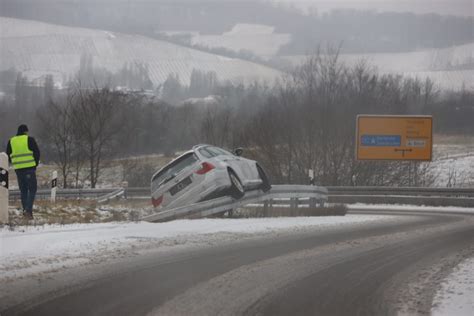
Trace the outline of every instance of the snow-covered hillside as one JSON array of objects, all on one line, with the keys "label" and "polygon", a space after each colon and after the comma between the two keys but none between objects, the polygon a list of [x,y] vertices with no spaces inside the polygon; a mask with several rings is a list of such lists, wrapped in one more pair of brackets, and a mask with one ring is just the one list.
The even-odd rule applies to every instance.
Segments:
[{"label": "snow-covered hillside", "polygon": [[94,67],[101,67],[115,73],[122,68],[125,63],[132,63],[136,62],[145,63],[149,66],[150,77],[155,85],[162,84],[170,73],[177,73],[183,84],[188,84],[192,70],[214,71],[220,80],[230,80],[236,82],[271,81],[280,76],[280,72],[274,69],[257,64],[237,59],[229,58],[207,53],[166,42],[152,39],[142,36],[110,33],[105,31],[68,27],[32,21],[0,17],[0,47],[1,51],[0,70],[5,70],[13,67],[22,72],[30,79],[36,79],[47,74],[53,74],[56,80],[63,81],[77,72],[79,68],[81,55],[85,54],[92,55]]},{"label": "snow-covered hillside", "polygon": [[[340,54],[340,60],[348,65],[354,65],[362,60],[366,61],[370,65],[375,66],[382,73],[400,74],[424,80],[427,76],[434,81],[441,89],[452,89],[457,90],[463,88],[474,90],[474,69],[470,69],[474,63],[474,43],[469,44],[462,45],[441,49],[434,49],[403,53],[354,54]],[[296,65],[300,64],[305,60],[306,56],[286,56],[283,58]]]},{"label": "snow-covered hillside", "polygon": [[252,24],[238,24],[234,26],[232,30],[221,35],[209,35],[193,34],[192,43],[210,47],[222,47],[236,51],[247,50],[261,57],[268,58],[277,54],[279,49],[284,45],[289,43],[292,35],[283,33],[275,33],[274,27],[264,25]]}]

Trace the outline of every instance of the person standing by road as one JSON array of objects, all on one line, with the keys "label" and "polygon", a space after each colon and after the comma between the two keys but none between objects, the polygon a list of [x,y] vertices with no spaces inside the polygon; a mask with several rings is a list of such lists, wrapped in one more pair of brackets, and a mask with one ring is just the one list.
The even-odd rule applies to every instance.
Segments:
[{"label": "person standing by road", "polygon": [[28,136],[28,126],[23,124],[18,127],[17,135],[11,138],[7,145],[6,153],[9,157],[9,162],[12,164],[17,176],[18,184],[21,194],[21,199],[24,216],[29,219],[33,219],[33,205],[37,189],[36,168],[38,166],[40,158],[40,151],[36,142],[33,137]]}]

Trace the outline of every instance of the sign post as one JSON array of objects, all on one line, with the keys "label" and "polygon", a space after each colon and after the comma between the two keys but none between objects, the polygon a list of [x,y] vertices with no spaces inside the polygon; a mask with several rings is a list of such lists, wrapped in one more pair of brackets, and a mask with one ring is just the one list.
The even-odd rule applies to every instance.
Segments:
[{"label": "sign post", "polygon": [[8,223],[9,217],[8,211],[9,205],[9,181],[8,160],[8,156],[4,153],[0,153],[0,223],[4,224]]},{"label": "sign post", "polygon": [[310,169],[308,170],[308,174],[310,185],[315,185],[315,181],[314,170]]},{"label": "sign post", "polygon": [[356,156],[357,160],[399,160],[422,161],[431,161],[433,141],[432,134],[432,116],[388,115],[358,115],[357,120],[356,143]]},{"label": "sign post", "polygon": [[57,183],[57,178],[58,176],[57,171],[53,171],[52,175],[51,188],[51,203],[55,203],[56,201]]}]

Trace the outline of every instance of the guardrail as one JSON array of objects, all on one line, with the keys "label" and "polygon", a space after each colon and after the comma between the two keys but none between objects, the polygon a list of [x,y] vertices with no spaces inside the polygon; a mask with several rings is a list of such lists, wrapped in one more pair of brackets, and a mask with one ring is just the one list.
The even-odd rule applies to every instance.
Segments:
[{"label": "guardrail", "polygon": [[412,187],[382,187],[364,186],[344,187],[339,186],[337,187],[327,187],[328,189],[329,195],[372,195],[370,196],[379,195],[396,195],[419,196],[436,196],[459,197],[474,197],[474,188],[434,188]]},{"label": "guardrail", "polygon": [[168,221],[188,216],[198,217],[197,218],[210,216],[216,214],[240,207],[248,204],[261,203],[274,199],[283,198],[297,199],[306,198],[313,199],[314,204],[326,202],[328,198],[327,194],[328,192],[326,188],[314,186],[294,185],[274,185],[271,190],[265,193],[261,191],[253,191],[247,192],[243,198],[236,200],[230,197],[223,197],[176,208],[165,210],[142,218],[142,220],[153,222],[161,222]]},{"label": "guardrail", "polygon": [[474,188],[434,188],[400,187],[328,187],[329,195],[329,203],[353,204],[355,203],[378,204],[409,204],[416,205],[441,206],[474,207]]},{"label": "guardrail", "polygon": [[120,188],[105,195],[99,198],[98,198],[97,202],[102,203],[106,202],[110,200],[124,195],[125,190],[124,188]]},{"label": "guardrail", "polygon": [[[329,203],[347,203],[345,204],[358,203],[410,204],[419,205],[474,207],[474,188],[429,188],[407,187],[328,187]],[[62,189],[58,190],[56,195],[58,199],[91,199],[104,200],[105,197],[122,188],[111,188],[109,189]],[[150,198],[150,189],[147,187],[132,188],[125,188],[122,196],[127,199]],[[46,190],[39,190],[37,193],[37,199],[50,199],[51,189]],[[18,200],[20,195],[18,190],[10,190],[10,200]],[[279,187],[279,185],[274,185],[274,187]]]},{"label": "guardrail", "polygon": [[[327,187],[329,195],[398,195],[421,196],[440,196],[463,197],[474,197],[474,188],[434,188],[412,187],[389,187],[355,186],[331,186]],[[73,197],[87,197],[92,198],[108,194],[122,188],[101,188],[97,189],[58,189],[58,197],[66,198]],[[129,187],[124,189],[124,195],[130,197],[143,196],[150,197],[150,187]],[[51,189],[42,189],[37,191],[37,198],[49,198]],[[10,190],[10,197],[14,199],[19,199],[20,195],[18,190]]]}]

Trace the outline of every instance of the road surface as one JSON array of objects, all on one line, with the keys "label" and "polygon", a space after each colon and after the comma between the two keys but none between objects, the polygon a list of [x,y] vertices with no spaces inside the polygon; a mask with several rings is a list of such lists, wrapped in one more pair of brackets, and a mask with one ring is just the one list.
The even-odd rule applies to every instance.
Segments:
[{"label": "road surface", "polygon": [[111,266],[85,281],[80,276],[88,271],[74,271],[69,274],[69,285],[46,286],[33,298],[4,310],[1,315],[248,315],[363,315],[424,314],[430,311],[433,298],[441,280],[462,260],[474,255],[474,216],[465,214],[401,212],[403,220],[386,222],[378,225],[353,226],[324,232],[316,231],[258,239],[163,256],[150,254],[116,266]]}]

